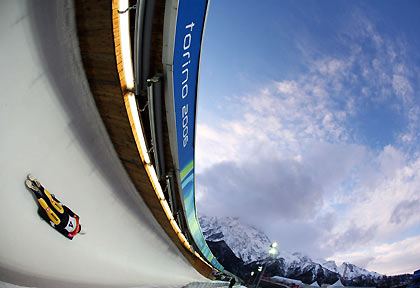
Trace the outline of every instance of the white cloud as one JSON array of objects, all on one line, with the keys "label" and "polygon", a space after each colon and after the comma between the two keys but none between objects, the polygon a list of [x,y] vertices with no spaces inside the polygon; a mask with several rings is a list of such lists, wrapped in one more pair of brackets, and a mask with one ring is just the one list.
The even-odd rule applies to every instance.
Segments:
[{"label": "white cloud", "polygon": [[[298,91],[297,83],[294,81],[285,81],[281,82],[277,82],[276,84],[277,88],[280,93],[289,94],[297,93]],[[267,89],[265,90],[268,95],[270,94],[270,90]]]},{"label": "white cloud", "polygon": [[[386,244],[414,227],[420,220],[420,214],[416,205],[420,199],[420,157],[403,145],[412,145],[419,139],[420,123],[420,103],[413,92],[420,86],[411,78],[417,74],[406,55],[406,48],[398,44],[391,38],[379,34],[372,23],[365,17],[357,15],[362,21],[354,21],[355,25],[349,28],[350,48],[339,56],[319,56],[315,59],[305,59],[309,69],[294,78],[268,82],[240,97],[235,97],[224,111],[231,119],[199,124],[197,132],[198,194],[199,205],[206,213],[219,212],[229,216],[244,216],[248,221],[263,222],[270,226],[270,234],[278,236],[287,248],[296,245],[293,241],[304,230],[319,224],[312,242],[302,241],[300,250],[319,249],[320,256],[329,257],[332,253],[346,261],[358,261],[383,273],[400,270],[385,265],[385,260],[402,258],[391,253],[390,247],[401,249],[402,245]],[[360,114],[368,114],[366,121],[373,116],[371,110],[386,110],[391,105],[395,108],[389,116],[399,115],[408,123],[407,128],[396,132],[396,141],[380,147],[369,147],[369,131],[362,135],[354,128]],[[286,237],[274,232],[277,227],[285,227],[288,221],[294,221],[295,226]],[[383,255],[376,250],[359,254],[351,251],[366,249],[367,245],[389,250]],[[326,214],[335,220],[326,224],[322,220]],[[276,215],[280,218],[270,224],[265,220]],[[410,247],[417,247],[410,241]]]},{"label": "white cloud", "polygon": [[420,210],[417,205],[420,201],[420,158],[412,161],[406,159],[401,152],[388,145],[374,160],[374,165],[379,165],[375,171],[368,176],[373,185],[366,185],[366,182],[361,181],[362,185],[351,191],[348,198],[344,197],[341,201],[349,206],[345,213],[341,213],[341,223],[334,228],[325,245],[332,250],[341,252],[362,249],[367,246],[375,244],[386,243],[393,239],[397,239],[406,231],[414,229],[420,221]]},{"label": "white cloud", "polygon": [[[354,252],[345,254],[337,254],[330,258],[342,262],[349,262],[361,265],[369,270],[388,275],[393,275],[407,273],[411,273],[418,269],[419,264],[418,259],[420,259],[420,236],[413,237],[410,237],[403,240],[388,244],[379,245]],[[364,260],[369,259],[369,262]]]},{"label": "white cloud", "polygon": [[410,83],[407,78],[401,75],[395,74],[394,73],[392,80],[392,86],[395,92],[398,96],[402,98],[403,102],[404,105],[408,105],[412,102],[413,92],[413,88],[412,88]]},{"label": "white cloud", "polygon": [[398,171],[402,169],[407,162],[406,156],[402,152],[391,145],[388,145],[384,147],[382,152],[378,156],[376,160],[379,166],[379,171],[384,177],[389,178],[393,178]]}]

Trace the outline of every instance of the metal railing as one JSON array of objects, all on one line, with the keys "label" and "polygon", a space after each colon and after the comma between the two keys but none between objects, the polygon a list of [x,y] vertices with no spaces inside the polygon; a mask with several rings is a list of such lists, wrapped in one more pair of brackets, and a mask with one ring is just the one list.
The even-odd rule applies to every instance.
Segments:
[{"label": "metal railing", "polygon": [[135,94],[143,96],[146,94],[147,81],[150,77],[149,73],[150,61],[150,52],[152,32],[153,16],[155,4],[155,0],[137,0],[135,20],[134,51],[134,64],[135,86]]}]

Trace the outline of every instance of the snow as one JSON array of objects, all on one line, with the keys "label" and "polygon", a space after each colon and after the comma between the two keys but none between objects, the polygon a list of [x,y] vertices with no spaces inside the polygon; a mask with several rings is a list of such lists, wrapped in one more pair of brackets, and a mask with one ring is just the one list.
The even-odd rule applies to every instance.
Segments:
[{"label": "snow", "polygon": [[340,279],[338,280],[334,284],[327,286],[330,287],[343,287],[345,286],[341,283]]},{"label": "snow", "polygon": [[308,286],[311,287],[320,287],[318,283],[316,282],[318,281],[314,281],[313,283]]},{"label": "snow", "polygon": [[[1,137],[0,162],[1,203],[0,216],[0,280],[20,286],[55,287],[100,286],[115,287],[164,286],[180,287],[192,282],[208,282],[186,260],[160,227],[135,189],[114,150],[99,116],[82,69],[74,23],[73,1],[0,1],[0,44],[1,62],[0,133]],[[23,186],[27,172],[32,172],[60,200],[81,216],[81,224],[88,229],[88,234],[70,241],[55,231],[39,218],[35,202],[30,192]]]},{"label": "snow", "polygon": [[[242,259],[246,265],[247,264],[256,261],[261,261],[266,259],[270,256],[268,252],[272,242],[264,233],[253,227],[242,223],[238,218],[226,217],[216,217],[200,216],[199,221],[206,240],[215,242],[224,240],[226,244],[230,247],[233,252],[237,257]],[[301,253],[292,253],[284,251],[279,251],[275,258],[283,258],[287,266],[291,266],[296,264],[304,262],[308,265],[313,262],[308,262],[309,258]]]},{"label": "snow", "polygon": [[[381,274],[375,272],[371,272],[365,269],[349,263],[347,263],[347,269],[345,276],[346,279],[351,279],[360,276],[369,276],[373,277],[378,278],[382,276]],[[340,275],[343,276],[344,271],[346,264],[346,263],[344,263],[337,269]]]},{"label": "snow", "polygon": [[[246,264],[256,261],[262,261],[269,257],[268,250],[271,243],[270,239],[262,232],[248,225],[241,223],[238,218],[226,217],[215,217],[201,216],[199,219],[205,239],[209,241],[219,241],[224,240],[237,257],[241,258]],[[345,263],[339,266],[332,260],[328,261],[323,259],[312,259],[308,256],[298,252],[293,253],[279,250],[276,256],[277,259],[283,259],[286,270],[300,267],[303,271],[306,268],[314,268],[315,274],[321,269],[326,269],[337,273],[342,277],[345,267]],[[382,277],[383,276],[375,272],[371,272],[352,264],[348,263],[348,266],[345,278],[350,279],[362,276],[366,276],[374,278]]]},{"label": "snow", "polygon": [[331,261],[323,261],[325,262],[321,265],[334,272],[340,273],[338,274],[343,277],[346,265],[347,265],[347,270],[345,276],[346,279],[353,279],[357,277],[364,276],[372,277],[374,278],[378,278],[382,277],[382,275],[378,273],[369,271],[363,268],[361,268],[353,264],[344,262],[339,266],[336,265],[335,261],[329,260]]},{"label": "snow", "polygon": [[[322,266],[332,271],[337,272],[338,270],[337,271],[337,266],[335,262],[336,261],[326,261],[326,262],[322,260],[319,262],[322,263]],[[339,274],[342,275],[342,274],[343,273]]]},{"label": "snow", "polygon": [[[265,234],[255,228],[242,224],[239,219],[228,217],[222,218],[202,216],[199,220],[203,233],[206,238],[206,240],[215,242],[224,240],[238,258],[241,258],[246,264],[254,261],[265,259],[269,256],[268,252],[271,242]],[[217,230],[217,234],[213,232]]]},{"label": "snow", "polygon": [[[210,282],[194,282],[182,287],[185,288],[215,288],[228,287],[229,283],[230,282],[222,281],[212,281]],[[144,285],[140,286],[132,287],[133,288],[179,288],[182,286],[176,285],[161,286],[149,285]],[[20,286],[11,284],[0,281],[0,288],[34,288],[36,287]],[[234,287],[239,288],[247,288],[244,286],[238,285],[234,285]]]}]

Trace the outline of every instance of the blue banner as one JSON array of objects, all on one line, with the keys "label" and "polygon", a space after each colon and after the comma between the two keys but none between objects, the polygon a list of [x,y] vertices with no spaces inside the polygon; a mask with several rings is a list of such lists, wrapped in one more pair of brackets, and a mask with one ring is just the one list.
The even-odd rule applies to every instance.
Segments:
[{"label": "blue banner", "polygon": [[198,75],[202,37],[208,2],[205,0],[179,0],[175,37],[173,65],[173,88],[177,141],[178,155],[183,201],[189,229],[193,237],[195,242],[204,256],[210,261],[215,268],[223,271],[223,268],[213,255],[206,243],[196,216],[194,171],[195,119]]}]

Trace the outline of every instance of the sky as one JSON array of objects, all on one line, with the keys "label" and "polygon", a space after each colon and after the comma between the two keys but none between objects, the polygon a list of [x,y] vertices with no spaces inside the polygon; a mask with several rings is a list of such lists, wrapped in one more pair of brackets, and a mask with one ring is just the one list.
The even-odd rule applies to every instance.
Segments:
[{"label": "sky", "polygon": [[311,257],[335,260],[339,264],[344,261],[387,275],[410,273],[420,268],[420,51],[420,1],[285,1],[213,0],[210,4],[202,46],[196,132],[196,198],[198,215],[239,217],[243,222],[261,229],[285,251],[305,253]]}]

